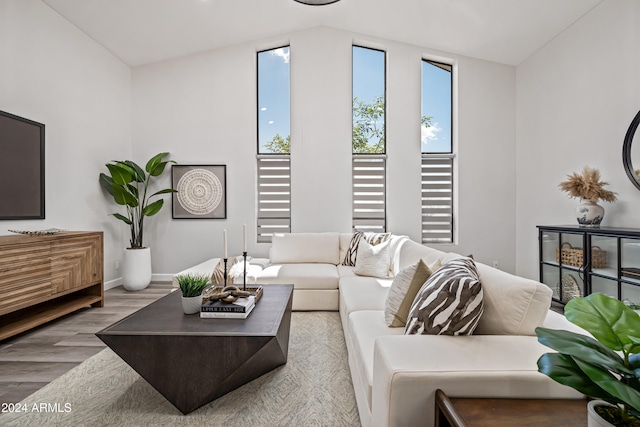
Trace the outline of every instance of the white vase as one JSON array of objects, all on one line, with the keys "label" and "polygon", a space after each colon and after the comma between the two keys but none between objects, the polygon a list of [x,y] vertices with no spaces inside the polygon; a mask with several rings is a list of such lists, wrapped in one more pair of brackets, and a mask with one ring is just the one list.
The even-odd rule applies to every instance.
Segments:
[{"label": "white vase", "polygon": [[199,312],[201,308],[202,301],[202,297],[203,296],[199,295],[194,297],[181,297],[183,310],[185,314],[194,314]]},{"label": "white vase", "polygon": [[576,211],[577,220],[580,227],[586,227],[595,228],[599,227],[602,220],[605,212],[603,207],[592,201],[587,199],[580,199],[580,204],[577,206]]},{"label": "white vase", "polygon": [[123,286],[127,291],[136,291],[144,289],[148,286],[152,279],[151,263],[150,248],[147,247],[143,248],[138,248],[134,249],[130,248],[124,250],[122,274]]},{"label": "white vase", "polygon": [[588,421],[587,427],[615,427],[614,425],[605,420],[601,417],[595,412],[595,406],[614,406],[607,402],[600,400],[592,400],[588,402],[587,408],[588,416],[587,422]]}]

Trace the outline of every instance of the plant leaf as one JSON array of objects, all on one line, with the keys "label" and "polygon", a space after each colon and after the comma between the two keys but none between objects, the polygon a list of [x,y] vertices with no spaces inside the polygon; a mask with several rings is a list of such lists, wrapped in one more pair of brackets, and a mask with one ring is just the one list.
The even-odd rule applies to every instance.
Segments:
[{"label": "plant leaf", "polygon": [[162,159],[168,155],[168,152],[161,152],[150,159],[146,164],[145,169],[149,174],[153,176],[157,176],[161,174],[167,162],[163,162]]},{"label": "plant leaf", "polygon": [[587,375],[583,372],[573,359],[569,356],[558,353],[545,353],[537,360],[538,371],[546,375],[559,383],[570,387],[585,395],[602,399],[609,402],[617,402],[617,400],[606,391],[600,387]]},{"label": "plant leaf", "polygon": [[140,166],[138,166],[135,162],[128,160],[127,160],[122,163],[124,163],[131,168],[134,172],[134,177],[137,182],[144,182],[146,177],[146,175]]},{"label": "plant leaf", "polygon": [[100,173],[99,180],[101,187],[111,195],[113,196],[114,195],[112,186],[114,185],[113,179],[105,174],[104,173]]},{"label": "plant leaf", "polygon": [[139,199],[139,195],[138,188],[133,185],[129,184],[127,186],[128,191],[137,199]]},{"label": "plant leaf", "polygon": [[129,225],[133,224],[132,223],[132,221],[128,218],[118,213],[114,213],[113,216],[123,221]]},{"label": "plant leaf", "polygon": [[118,185],[126,185],[134,179],[133,175],[132,170],[121,162],[119,162],[112,164],[105,164],[108,169],[114,182]]},{"label": "plant leaf", "polygon": [[120,205],[124,205],[132,207],[138,207],[138,199],[128,191],[125,187],[118,185],[112,185],[114,201]]},{"label": "plant leaf", "polygon": [[165,200],[161,199],[149,204],[144,208],[143,213],[144,215],[148,216],[152,216],[158,213],[162,207]]},{"label": "plant leaf", "polygon": [[633,407],[635,410],[640,411],[640,392],[629,386],[606,370],[588,363],[586,363],[578,359],[574,359],[579,368],[594,382],[598,384],[598,386],[620,401]]},{"label": "plant leaf", "polygon": [[607,366],[617,372],[631,374],[634,372],[625,367],[623,359],[615,352],[609,349],[591,337],[564,330],[558,330],[539,327],[535,331],[538,337],[538,341],[542,344],[551,348],[559,352],[582,360],[589,363]]},{"label": "plant leaf", "polygon": [[600,293],[595,293],[583,298],[577,298],[569,301],[565,307],[565,315],[568,320],[588,331],[599,341],[608,348],[618,351],[634,343],[631,337],[640,337],[640,316],[620,301]]},{"label": "plant leaf", "polygon": [[159,191],[155,193],[148,197],[150,198],[155,196],[158,195],[170,193],[176,193],[179,191],[172,189],[166,189]]}]

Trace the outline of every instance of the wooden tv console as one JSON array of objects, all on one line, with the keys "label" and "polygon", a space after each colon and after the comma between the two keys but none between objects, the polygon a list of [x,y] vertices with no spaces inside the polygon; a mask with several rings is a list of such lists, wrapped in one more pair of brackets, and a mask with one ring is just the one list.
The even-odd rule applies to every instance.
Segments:
[{"label": "wooden tv console", "polygon": [[103,232],[63,232],[50,235],[12,235],[0,236],[0,341],[82,308],[90,306],[99,307],[104,306],[103,273]]}]

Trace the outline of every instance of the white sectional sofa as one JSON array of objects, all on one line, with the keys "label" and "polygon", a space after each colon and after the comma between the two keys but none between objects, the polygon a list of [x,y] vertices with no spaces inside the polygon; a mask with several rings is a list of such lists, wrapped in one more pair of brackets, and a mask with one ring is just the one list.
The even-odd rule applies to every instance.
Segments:
[{"label": "white sectional sofa", "polygon": [[[461,397],[584,398],[572,389],[558,384],[537,371],[536,361],[548,348],[538,344],[534,329],[539,326],[561,329],[580,330],[561,315],[549,310],[552,290],[541,283],[516,276],[476,262],[483,293],[484,311],[472,336],[404,335],[404,328],[388,328],[384,314],[386,297],[395,275],[402,269],[422,259],[427,265],[444,264],[462,255],[447,253],[417,243],[403,236],[392,236],[390,243],[389,278],[381,278],[356,275],[352,266],[341,265],[352,237],[352,233],[294,233],[274,236],[270,255],[271,264],[252,263],[250,281],[267,285],[271,283],[294,283],[293,310],[339,310],[342,322],[358,409],[362,426],[430,426],[434,424],[435,392],[439,387],[450,396]],[[217,261],[210,261],[182,272],[210,272]]]}]

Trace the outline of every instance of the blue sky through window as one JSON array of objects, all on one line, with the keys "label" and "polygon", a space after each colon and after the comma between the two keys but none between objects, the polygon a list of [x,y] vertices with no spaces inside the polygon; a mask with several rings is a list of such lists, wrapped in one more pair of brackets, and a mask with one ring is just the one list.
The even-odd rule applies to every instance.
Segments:
[{"label": "blue sky through window", "polygon": [[353,97],[370,104],[376,97],[385,95],[385,55],[383,51],[355,46],[353,46]]},{"label": "blue sky through window", "polygon": [[422,60],[422,116],[432,116],[430,128],[421,127],[421,144],[423,153],[448,153],[452,152],[451,136],[451,72],[443,69],[427,61]]},{"label": "blue sky through window", "polygon": [[[353,58],[352,71],[352,95],[359,102],[372,105],[377,98],[381,98],[383,103],[385,102],[385,52],[379,50],[357,46],[353,46],[352,51]],[[386,111],[381,111],[381,115],[373,120],[372,127],[380,130],[378,136],[373,132],[363,132],[364,137],[370,146],[376,145],[385,134],[385,115]],[[362,117],[357,117],[354,110],[353,121],[354,130],[356,128],[358,120],[362,120]],[[357,106],[354,101],[354,108]],[[354,141],[354,151],[356,144]],[[383,145],[382,153],[385,147]]]},{"label": "blue sky through window", "polygon": [[285,140],[290,134],[290,68],[289,64],[290,54],[289,46],[258,52],[258,148],[260,154],[270,153],[270,151],[264,146],[278,134]]}]

